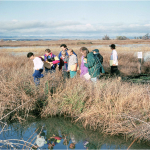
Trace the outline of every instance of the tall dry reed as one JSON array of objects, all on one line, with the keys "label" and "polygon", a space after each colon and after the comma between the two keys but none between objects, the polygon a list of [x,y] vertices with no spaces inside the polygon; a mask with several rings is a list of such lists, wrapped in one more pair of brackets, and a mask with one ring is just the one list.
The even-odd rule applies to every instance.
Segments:
[{"label": "tall dry reed", "polygon": [[[13,112],[3,119],[10,119],[8,120],[16,119],[21,120],[26,118],[33,113],[43,117],[49,116],[60,115],[68,116],[82,122],[85,127],[96,129],[100,128],[102,132],[112,134],[125,134],[132,136],[149,139],[149,118],[150,116],[149,111],[150,105],[149,101],[150,93],[149,95],[150,89],[148,84],[139,85],[123,82],[124,81],[119,82],[115,79],[112,78],[108,79],[102,79],[95,85],[94,85],[79,78],[69,80],[64,83],[61,76],[61,73],[57,71],[55,75],[48,75],[41,79],[41,83],[37,90],[34,84],[32,75],[33,71],[33,63],[24,56],[14,56],[2,53],[0,61],[1,70],[0,81],[0,88],[1,90],[0,95],[1,99],[0,104],[0,118],[2,118],[9,113]],[[134,56],[134,51],[130,53],[130,49],[118,48],[119,64],[119,69],[122,75],[134,75],[138,74],[138,60]],[[110,69],[109,64],[109,58],[111,51],[107,46],[99,49],[104,58],[103,67],[109,73]],[[78,55],[79,65],[81,61],[81,55],[79,52],[79,48],[73,47],[73,48]],[[149,65],[146,65],[142,73],[149,72]],[[60,50],[58,49],[52,49],[52,52],[57,55]],[[39,56],[44,53],[40,51],[35,55]],[[92,48],[88,49],[92,51]],[[150,48],[145,49],[146,51]]]}]

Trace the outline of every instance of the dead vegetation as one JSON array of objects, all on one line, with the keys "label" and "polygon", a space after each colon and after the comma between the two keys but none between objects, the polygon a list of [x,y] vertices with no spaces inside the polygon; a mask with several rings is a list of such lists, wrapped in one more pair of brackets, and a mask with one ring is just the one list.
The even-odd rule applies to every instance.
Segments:
[{"label": "dead vegetation", "polygon": [[[84,128],[99,129],[104,133],[114,135],[122,134],[127,136],[149,141],[150,139],[149,127],[150,127],[149,121],[150,115],[150,88],[149,84],[135,84],[119,81],[115,78],[103,78],[95,85],[94,85],[79,78],[66,81],[65,84],[62,80],[61,75],[57,70],[56,75],[49,75],[42,79],[41,80],[41,84],[37,89],[34,85],[32,76],[33,70],[33,63],[26,58],[26,56],[14,56],[7,54],[1,53],[0,66],[1,66],[0,85],[1,92],[0,93],[0,121],[5,120],[5,121],[12,120],[17,120],[21,121],[34,115],[41,117],[45,117],[61,115],[73,118],[77,122],[82,122]],[[129,48],[118,48],[119,62],[119,69],[123,76],[138,74],[138,60],[134,56],[134,52],[138,51],[138,49],[132,49],[132,53]],[[111,51],[109,48],[104,47],[99,49],[104,58],[104,62],[103,64],[105,71],[109,73],[109,58]],[[149,63],[145,63],[142,72],[145,73],[149,73]],[[78,48],[73,48],[78,55],[80,64],[80,56]],[[58,54],[59,50],[52,50],[54,54]],[[41,56],[43,52],[39,51],[37,56]],[[142,48],[147,52],[150,48]]]}]

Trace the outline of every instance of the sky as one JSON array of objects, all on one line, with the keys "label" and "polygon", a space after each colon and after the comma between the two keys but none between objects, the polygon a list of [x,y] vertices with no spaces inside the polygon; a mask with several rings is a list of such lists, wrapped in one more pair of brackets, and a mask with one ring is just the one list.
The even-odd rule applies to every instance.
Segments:
[{"label": "sky", "polygon": [[150,1],[120,1],[122,0],[114,1],[113,0],[107,1],[95,1],[83,0],[85,1],[77,0],[68,0],[52,1],[48,0],[42,1],[32,1],[28,0],[24,1],[8,1],[0,0],[0,36],[44,36],[48,37],[57,36],[67,36],[92,37],[96,36],[100,38],[107,34],[109,37],[124,36],[130,37],[141,36],[145,35],[146,33],[150,33]]}]

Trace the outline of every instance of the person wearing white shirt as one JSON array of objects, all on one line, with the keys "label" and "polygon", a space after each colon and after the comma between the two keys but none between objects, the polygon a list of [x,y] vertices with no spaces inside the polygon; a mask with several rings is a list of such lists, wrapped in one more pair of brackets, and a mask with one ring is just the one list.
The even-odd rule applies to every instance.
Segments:
[{"label": "person wearing white shirt", "polygon": [[112,75],[119,75],[118,64],[118,57],[117,52],[115,48],[116,48],[115,44],[111,44],[110,47],[112,50],[112,52],[110,58],[111,74]]},{"label": "person wearing white shirt", "polygon": [[29,52],[27,55],[28,58],[32,60],[33,60],[34,66],[34,71],[33,75],[35,84],[36,86],[40,84],[40,78],[44,77],[44,75],[40,73],[44,72],[43,71],[43,66],[44,64],[42,60],[40,59],[42,58],[37,57],[36,58],[32,52]]},{"label": "person wearing white shirt", "polygon": [[43,60],[42,62],[41,58],[37,57],[34,57],[33,61],[34,65],[34,70],[38,70],[43,69],[43,64],[44,66]]}]

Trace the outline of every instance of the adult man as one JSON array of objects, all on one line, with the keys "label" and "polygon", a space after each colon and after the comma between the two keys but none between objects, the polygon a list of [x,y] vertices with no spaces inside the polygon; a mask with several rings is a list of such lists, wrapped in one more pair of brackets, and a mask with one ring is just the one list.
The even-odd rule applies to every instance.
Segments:
[{"label": "adult man", "polygon": [[117,52],[115,48],[116,48],[115,44],[111,44],[110,47],[112,50],[112,52],[110,58],[111,74],[112,75],[119,75],[118,64],[118,57]]}]

